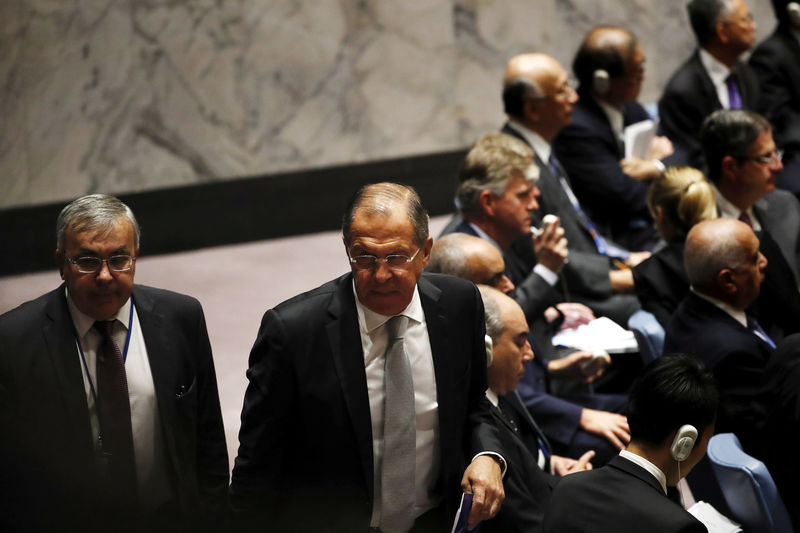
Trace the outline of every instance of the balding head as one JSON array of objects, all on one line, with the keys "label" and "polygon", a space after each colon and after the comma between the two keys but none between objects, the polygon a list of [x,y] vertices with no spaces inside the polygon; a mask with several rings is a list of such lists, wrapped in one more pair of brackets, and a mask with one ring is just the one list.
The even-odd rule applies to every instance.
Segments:
[{"label": "balding head", "polygon": [[721,300],[743,311],[758,295],[767,261],[759,251],[759,241],[749,226],[735,219],[719,218],[698,223],[689,231],[686,242],[684,258],[684,265],[690,284],[696,291]]},{"label": "balding head", "polygon": [[514,285],[504,273],[504,261],[499,251],[486,240],[470,235],[462,233],[452,233],[444,236],[435,241],[427,269],[429,271],[447,274],[466,279],[474,283],[488,285],[506,293],[514,290]]},{"label": "balding head", "polygon": [[577,101],[577,95],[569,86],[567,73],[556,60],[546,54],[530,53],[515,56],[508,62],[504,77],[503,101],[506,114],[532,129],[549,141],[571,120],[572,105]]},{"label": "balding head", "polygon": [[581,94],[591,94],[596,98],[606,101],[613,105],[620,106],[629,101],[634,101],[638,97],[644,76],[644,55],[636,37],[630,32],[622,28],[607,26],[598,26],[590,31],[579,48],[573,61],[573,71],[580,84]]}]

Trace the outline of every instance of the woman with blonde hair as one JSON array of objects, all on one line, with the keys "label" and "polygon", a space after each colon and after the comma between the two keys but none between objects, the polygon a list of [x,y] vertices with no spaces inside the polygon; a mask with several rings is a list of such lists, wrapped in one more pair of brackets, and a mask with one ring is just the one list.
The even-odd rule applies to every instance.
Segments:
[{"label": "woman with blonde hair", "polygon": [[648,192],[647,203],[659,233],[666,245],[655,251],[652,257],[633,268],[635,290],[643,309],[654,314],[664,328],[675,310],[690,288],[683,266],[684,241],[691,227],[702,221],[716,218],[717,214],[714,192],[709,182],[699,170],[686,166],[673,166],[667,168],[663,175],[652,182]]}]

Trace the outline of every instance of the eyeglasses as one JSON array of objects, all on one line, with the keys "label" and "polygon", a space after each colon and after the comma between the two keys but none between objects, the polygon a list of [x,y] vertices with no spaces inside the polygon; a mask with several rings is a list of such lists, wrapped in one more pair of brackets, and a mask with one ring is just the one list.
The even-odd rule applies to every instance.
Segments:
[{"label": "eyeglasses", "polygon": [[739,158],[743,161],[753,161],[757,163],[766,165],[771,164],[775,164],[782,161],[784,150],[776,150],[769,154],[758,156],[746,156]]},{"label": "eyeglasses", "polygon": [[77,266],[79,272],[85,274],[91,274],[99,272],[101,270],[103,263],[106,263],[111,271],[120,272],[130,271],[136,259],[136,258],[129,255],[114,255],[107,259],[102,259],[98,257],[90,256],[86,256],[75,258],[70,257],[65,254],[66,259],[72,264]]},{"label": "eyeglasses", "polygon": [[407,267],[409,263],[413,261],[418,254],[421,248],[418,248],[416,252],[411,256],[400,254],[391,254],[382,258],[372,255],[359,255],[355,257],[349,256],[350,262],[359,270],[372,270],[376,268],[380,262],[385,263],[389,268],[398,269],[403,269]]}]

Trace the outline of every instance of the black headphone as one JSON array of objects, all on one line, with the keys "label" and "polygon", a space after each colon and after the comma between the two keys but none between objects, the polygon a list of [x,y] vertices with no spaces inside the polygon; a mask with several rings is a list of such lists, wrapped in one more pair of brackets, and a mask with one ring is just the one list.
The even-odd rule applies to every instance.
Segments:
[{"label": "black headphone", "polygon": [[679,462],[686,460],[691,453],[698,437],[698,430],[692,425],[686,425],[680,426],[670,447],[671,456],[675,460]]}]

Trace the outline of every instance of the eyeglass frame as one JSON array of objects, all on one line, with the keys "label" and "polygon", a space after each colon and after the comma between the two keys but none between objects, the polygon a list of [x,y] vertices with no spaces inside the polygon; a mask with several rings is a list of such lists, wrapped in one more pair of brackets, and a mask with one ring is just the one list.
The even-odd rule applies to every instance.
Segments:
[{"label": "eyeglass frame", "polygon": [[755,162],[759,164],[766,165],[774,164],[782,161],[784,153],[784,149],[777,149],[768,155],[752,156],[743,156],[735,158],[740,161],[751,161]]},{"label": "eyeglass frame", "polygon": [[[94,256],[89,256],[71,257],[64,252],[63,254],[68,262],[77,267],[79,273],[84,274],[97,274],[102,270],[104,262],[108,267],[109,271],[114,272],[125,272],[130,271],[133,267],[137,258],[129,254],[115,254],[106,259]],[[82,270],[77,262],[82,259],[91,259],[100,261],[99,266],[94,270]],[[124,269],[116,269],[111,266],[110,261],[119,257],[126,257],[131,261],[128,267]]]},{"label": "eyeglass frame", "polygon": [[[348,258],[351,264],[354,265],[357,270],[362,271],[368,271],[375,270],[378,266],[379,263],[383,263],[387,265],[387,268],[404,269],[416,258],[422,247],[418,247],[417,251],[413,255],[409,257],[403,254],[389,254],[382,258],[372,254],[363,254],[353,257],[348,250]],[[369,257],[374,258],[373,264],[367,268],[360,268],[355,261],[360,257]],[[389,265],[389,257],[401,257],[405,258],[405,263],[400,265]]]}]

